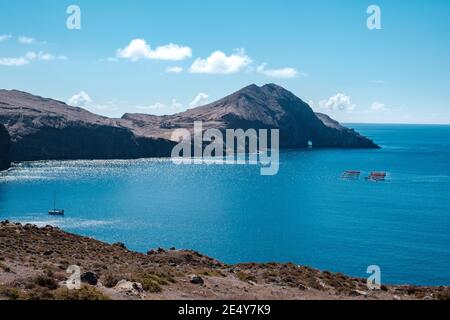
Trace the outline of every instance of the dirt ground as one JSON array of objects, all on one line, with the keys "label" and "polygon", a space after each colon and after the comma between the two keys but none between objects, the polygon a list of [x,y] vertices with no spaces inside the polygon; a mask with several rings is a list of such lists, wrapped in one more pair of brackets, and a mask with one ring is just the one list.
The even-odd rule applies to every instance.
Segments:
[{"label": "dirt ground", "polygon": [[[106,244],[93,239],[66,233],[59,229],[49,226],[41,228],[31,225],[21,225],[3,221],[0,225],[0,299],[98,299],[189,300],[203,299],[222,300],[327,300],[368,299],[391,300],[430,299],[450,299],[450,287],[385,286],[373,291],[367,289],[366,280],[292,264],[280,264],[276,263],[227,265],[196,252],[188,250],[160,249],[151,250],[146,254],[129,251],[123,244]],[[66,272],[69,266],[79,266],[83,282],[80,290],[68,290],[66,282],[70,274]]]}]

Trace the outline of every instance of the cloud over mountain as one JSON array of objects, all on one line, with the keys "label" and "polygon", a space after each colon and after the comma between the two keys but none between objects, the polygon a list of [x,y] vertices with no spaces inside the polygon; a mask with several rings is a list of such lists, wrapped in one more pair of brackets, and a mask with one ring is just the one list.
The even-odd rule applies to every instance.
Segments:
[{"label": "cloud over mountain", "polygon": [[192,52],[191,48],[184,46],[180,46],[176,44],[171,43],[167,45],[155,47],[154,51],[148,43],[143,39],[135,39],[130,42],[129,46],[117,50],[117,58],[128,59],[132,61],[137,61],[143,59],[161,60],[176,61],[184,60],[192,57]]},{"label": "cloud over mountain", "polygon": [[269,77],[278,78],[294,78],[298,76],[299,72],[294,68],[289,68],[271,69],[267,69],[267,65],[268,64],[264,63],[257,68],[257,72],[258,72],[265,75]]},{"label": "cloud over mountain", "polygon": [[354,110],[356,106],[351,102],[351,98],[343,93],[339,93],[334,96],[330,97],[329,99],[320,101],[319,105],[321,108],[333,111],[345,111],[350,112]]},{"label": "cloud over mountain", "polygon": [[209,57],[205,58],[197,58],[190,68],[191,73],[218,74],[231,74],[236,73],[240,71],[244,68],[251,64],[252,60],[246,54],[244,49],[237,49],[235,52],[228,56],[222,51],[216,51],[212,53]]},{"label": "cloud over mountain", "polygon": [[190,108],[192,108],[205,105],[206,104],[207,104],[209,97],[209,95],[205,93],[199,93],[189,105]]},{"label": "cloud over mountain", "polygon": [[74,95],[70,98],[68,100],[68,105],[72,106],[83,107],[87,107],[92,103],[92,99],[91,98],[85,91],[81,91],[80,93]]}]

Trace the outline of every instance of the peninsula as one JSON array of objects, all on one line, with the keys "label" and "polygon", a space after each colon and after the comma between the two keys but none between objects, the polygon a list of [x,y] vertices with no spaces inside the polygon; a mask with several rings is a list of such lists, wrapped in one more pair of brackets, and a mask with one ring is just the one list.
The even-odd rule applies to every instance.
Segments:
[{"label": "peninsula", "polygon": [[215,128],[223,131],[227,129],[280,129],[280,148],[306,148],[311,145],[315,148],[379,148],[373,141],[341,125],[324,114],[316,114],[309,105],[290,92],[274,84],[261,86],[250,85],[224,98],[205,106],[194,108],[178,114],[165,116],[158,116],[146,114],[126,114],[118,120],[94,114],[82,108],[70,106],[61,101],[35,96],[25,92],[0,90],[0,123],[6,127],[11,137],[11,149],[9,158],[14,162],[26,161],[49,160],[134,159],[140,158],[169,157],[176,142],[170,140],[173,130],[183,128],[193,131],[194,121],[202,121],[204,130]]}]

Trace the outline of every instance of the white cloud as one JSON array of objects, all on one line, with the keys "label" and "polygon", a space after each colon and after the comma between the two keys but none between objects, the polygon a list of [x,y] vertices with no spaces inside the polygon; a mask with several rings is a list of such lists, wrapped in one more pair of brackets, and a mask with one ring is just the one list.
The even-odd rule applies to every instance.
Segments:
[{"label": "white cloud", "polygon": [[36,42],[36,39],[23,36],[21,36],[20,38],[19,36],[19,40],[18,38],[19,43],[24,44],[32,44]]},{"label": "white cloud", "polygon": [[12,38],[12,36],[10,35],[0,35],[0,42],[3,42],[8,40]]},{"label": "white cloud", "polygon": [[400,111],[402,108],[403,107],[397,108],[390,106],[387,105],[381,102],[376,101],[371,104],[369,112],[383,114],[391,114]]},{"label": "white cloud", "polygon": [[86,107],[90,106],[92,104],[92,100],[90,96],[84,91],[82,91],[79,93],[74,95],[70,98],[67,100],[68,105],[85,108]]},{"label": "white cloud", "polygon": [[109,62],[114,63],[119,61],[119,59],[115,57],[107,57],[109,58],[103,58],[98,60],[101,62]]},{"label": "white cloud", "polygon": [[66,56],[56,56],[52,54],[47,53],[40,51],[42,52],[35,53],[37,52],[29,52],[25,55],[26,59],[30,60],[30,61],[34,60],[43,61],[64,60],[68,60],[68,57]]},{"label": "white cloud", "polygon": [[257,68],[257,72],[258,72],[265,75],[269,77],[278,78],[293,78],[298,77],[299,73],[296,69],[292,68],[271,69],[266,69],[267,65],[268,64],[264,63]]},{"label": "white cloud", "polygon": [[208,101],[209,97],[209,95],[205,93],[199,93],[189,105],[190,108],[194,108],[200,106],[206,105]]},{"label": "white cloud", "polygon": [[96,113],[101,113],[108,116],[111,116],[110,112],[118,111],[119,109],[115,101],[111,101],[104,104],[95,104],[93,100],[86,91],[82,91],[74,95],[67,100],[67,104],[73,106],[82,108],[90,111]]},{"label": "white cloud", "polygon": [[168,73],[179,73],[183,72],[183,68],[181,67],[176,66],[172,67],[167,67],[165,71]]},{"label": "white cloud", "polygon": [[345,94],[339,93],[334,96],[330,97],[328,100],[324,100],[320,101],[319,105],[321,108],[333,111],[345,111],[350,112],[354,110],[355,109],[355,105],[351,102],[351,98]]},{"label": "white cloud", "polygon": [[29,37],[24,36],[20,36],[18,39],[18,42],[22,44],[28,44],[26,45],[35,44],[44,44],[47,42],[42,41],[38,41],[37,39]]},{"label": "white cloud", "polygon": [[191,48],[187,47],[182,47],[176,44],[170,43],[169,45],[161,46],[157,47],[155,50],[150,52],[150,59],[163,60],[178,61],[190,58],[192,57],[192,52]]},{"label": "white cloud", "polygon": [[0,66],[22,66],[26,65],[30,63],[30,61],[23,57],[18,57],[20,58],[0,58]]},{"label": "white cloud", "polygon": [[137,109],[144,110],[153,114],[158,115],[164,115],[173,114],[184,111],[183,105],[177,101],[178,100],[173,99],[171,104],[168,105],[163,103],[157,102],[154,104],[147,106],[136,106]]},{"label": "white cloud", "polygon": [[371,106],[371,110],[374,111],[385,111],[386,109],[386,105],[380,102],[373,102]]},{"label": "white cloud", "polygon": [[152,114],[159,115],[168,115],[177,113],[182,112],[189,108],[193,108],[207,104],[209,97],[209,95],[205,93],[199,93],[194,99],[188,106],[186,106],[179,102],[175,99],[172,100],[170,104],[160,103],[162,102],[157,102],[151,105],[139,105],[135,107],[136,109],[143,110]]},{"label": "white cloud", "polygon": [[25,56],[19,57],[12,57],[0,58],[0,65],[3,66],[22,66],[30,64],[33,61],[48,61],[61,60],[65,60],[69,59],[65,56],[57,56],[44,52],[40,51],[42,52],[29,52],[24,55]]},{"label": "white cloud", "polygon": [[36,53],[34,52],[29,52],[25,55],[26,59],[27,59],[31,61],[34,60],[50,61],[55,60],[55,56],[51,54],[43,52]]},{"label": "white cloud", "polygon": [[221,74],[228,74],[237,73],[245,67],[249,65],[252,61],[245,53],[245,49],[239,49],[229,56],[224,53],[220,51],[216,51],[212,53],[209,57],[205,59],[199,58],[194,62],[190,68],[191,73]]},{"label": "white cloud", "polygon": [[139,105],[135,107],[138,109],[145,110],[158,110],[167,108],[167,105],[159,102],[155,102],[157,103],[147,106],[143,106]]},{"label": "white cloud", "polygon": [[314,110],[316,109],[316,105],[314,101],[312,100],[308,100],[307,102],[310,107]]},{"label": "white cloud", "polygon": [[137,61],[141,59],[168,60],[173,61],[178,61],[193,57],[192,56],[192,50],[188,47],[184,47],[171,43],[167,45],[158,47],[153,51],[148,43],[142,39],[135,39],[130,42],[130,44],[124,48],[117,50],[117,58],[128,59],[133,61]]},{"label": "white cloud", "polygon": [[133,61],[136,61],[140,59],[148,58],[150,54],[151,50],[149,45],[147,44],[145,40],[141,39],[134,39],[136,40],[132,40],[130,44],[126,47],[122,49],[118,49],[117,53],[117,57],[125,59],[129,59]]}]

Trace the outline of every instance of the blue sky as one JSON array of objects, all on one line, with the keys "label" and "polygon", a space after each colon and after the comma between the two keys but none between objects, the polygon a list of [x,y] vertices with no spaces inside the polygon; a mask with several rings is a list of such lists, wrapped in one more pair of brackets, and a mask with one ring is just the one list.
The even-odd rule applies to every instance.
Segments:
[{"label": "blue sky", "polygon": [[[343,122],[408,123],[450,123],[450,2],[446,0],[381,0],[277,1],[273,0],[223,1],[190,0],[148,1],[129,0],[31,1],[1,1],[0,8],[0,88],[17,89],[83,106],[96,113],[118,117],[127,112],[137,112],[163,114],[176,112],[200,104],[213,101],[250,84],[278,83],[313,105],[314,110],[326,113]],[[381,9],[382,30],[370,30],[366,27],[367,7],[376,3]],[[66,28],[67,6],[77,4],[81,10],[81,30],[70,30]]]}]

